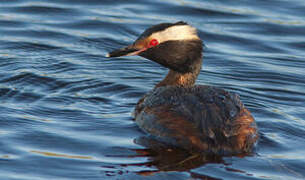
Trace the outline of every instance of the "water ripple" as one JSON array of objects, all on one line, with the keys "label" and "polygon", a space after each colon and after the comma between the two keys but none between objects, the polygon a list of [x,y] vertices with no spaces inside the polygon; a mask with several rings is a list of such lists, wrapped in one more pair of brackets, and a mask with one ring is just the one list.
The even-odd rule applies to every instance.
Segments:
[{"label": "water ripple", "polygon": [[[175,179],[304,179],[305,175],[303,169],[304,160],[303,156],[305,128],[305,79],[304,73],[305,63],[304,55],[305,6],[302,0],[283,1],[201,1],[197,0],[187,1],[174,0],[168,1],[147,1],[51,0],[1,0],[0,5],[0,145],[0,179]],[[162,152],[156,153],[148,150],[137,144],[144,134],[134,123],[131,115],[135,105],[139,99],[164,77],[167,70],[155,63],[139,57],[106,58],[105,54],[112,50],[132,43],[143,30],[152,24],[171,21],[186,21],[198,28],[199,35],[204,41],[205,47],[203,68],[196,83],[221,87],[238,93],[257,121],[261,136],[254,156],[217,158],[211,159],[207,157],[195,159],[189,164],[173,168],[171,172],[167,172],[174,163],[168,164],[184,156],[177,153]]]}]

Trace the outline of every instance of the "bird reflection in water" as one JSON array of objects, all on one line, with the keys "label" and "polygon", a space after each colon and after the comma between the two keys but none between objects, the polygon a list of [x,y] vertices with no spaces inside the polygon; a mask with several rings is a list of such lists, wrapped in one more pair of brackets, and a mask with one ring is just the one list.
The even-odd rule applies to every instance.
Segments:
[{"label": "bird reflection in water", "polygon": [[[146,157],[148,161],[141,163],[123,163],[118,165],[127,169],[131,167],[141,167],[142,170],[144,166],[146,170],[136,171],[135,173],[139,175],[145,176],[149,176],[154,175],[158,173],[165,172],[189,172],[191,177],[196,179],[215,180],[220,179],[192,171],[190,170],[201,167],[207,164],[222,164],[225,170],[244,174],[248,176],[252,176],[252,175],[244,171],[228,167],[232,164],[223,161],[226,156],[209,153],[211,154],[199,153],[192,154],[185,150],[175,147],[171,147],[166,144],[162,144],[161,142],[147,136],[143,136],[135,139],[135,143],[145,147],[145,149],[127,149],[135,153],[134,155],[118,156],[107,156],[110,157],[124,157],[133,158]],[[243,157],[251,155],[251,153],[236,154],[235,157],[243,158]],[[127,173],[131,172],[127,170],[125,171],[121,171],[117,174],[123,175],[125,172]],[[232,155],[228,156],[232,158]],[[149,168],[149,170],[146,169]]]}]

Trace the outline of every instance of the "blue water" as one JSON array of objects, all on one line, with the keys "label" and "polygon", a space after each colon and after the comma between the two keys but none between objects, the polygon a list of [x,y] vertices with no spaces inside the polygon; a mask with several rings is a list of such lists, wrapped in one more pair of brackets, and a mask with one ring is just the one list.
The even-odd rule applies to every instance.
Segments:
[{"label": "blue water", "polygon": [[[229,0],[225,1],[175,0],[119,1],[101,0],[0,0],[0,180],[69,179],[167,179],[171,180],[194,179],[265,179],[286,180],[305,179],[305,72],[305,2],[301,0],[255,0]],[[131,43],[149,26],[163,22],[173,22],[181,20],[186,21],[196,27],[206,46],[203,68],[196,83],[215,86],[239,93],[244,103],[251,111],[257,122],[261,135],[255,154],[242,157],[221,157],[214,159],[191,161],[190,165],[168,168],[178,155],[170,153],[160,157],[151,154],[143,147],[133,141],[144,135],[133,122],[131,114],[137,101],[159,81],[163,78],[167,70],[155,63],[139,57],[128,57],[108,59],[104,57],[107,52]]]}]

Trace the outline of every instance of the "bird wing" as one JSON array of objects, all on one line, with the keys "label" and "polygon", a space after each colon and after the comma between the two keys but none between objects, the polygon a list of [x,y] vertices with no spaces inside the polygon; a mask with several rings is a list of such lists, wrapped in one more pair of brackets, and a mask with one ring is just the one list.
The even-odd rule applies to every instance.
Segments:
[{"label": "bird wing", "polygon": [[190,88],[170,88],[158,90],[152,92],[140,100],[136,108],[136,121],[140,128],[146,132],[170,144],[181,146],[181,148],[199,150],[208,149],[212,151],[217,151],[220,149],[227,151],[233,151],[233,149],[239,149],[256,140],[255,137],[249,137],[249,134],[255,134],[256,128],[253,118],[250,113],[243,105],[240,100],[238,95],[220,89],[207,86],[197,86]]}]

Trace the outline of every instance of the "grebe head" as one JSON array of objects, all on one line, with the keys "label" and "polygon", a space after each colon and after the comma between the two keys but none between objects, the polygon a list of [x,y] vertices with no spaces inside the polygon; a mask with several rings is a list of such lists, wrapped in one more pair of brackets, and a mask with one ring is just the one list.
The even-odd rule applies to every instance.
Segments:
[{"label": "grebe head", "polygon": [[126,47],[121,49],[115,50],[106,55],[109,57],[114,57],[125,56],[138,55],[148,59],[156,62],[170,69],[180,73],[185,73],[192,72],[194,68],[193,64],[195,63],[198,64],[197,60],[201,61],[202,53],[202,42],[198,36],[195,28],[191,26],[184,22],[179,22],[173,23],[164,23],[153,26],[144,31],[136,41],[132,44]]}]

